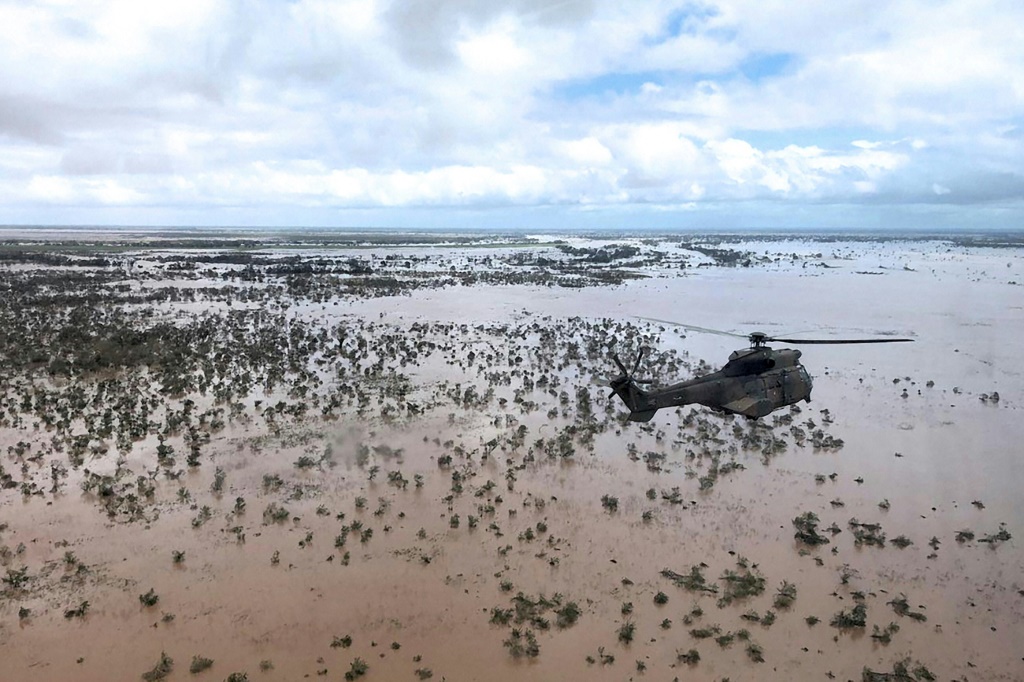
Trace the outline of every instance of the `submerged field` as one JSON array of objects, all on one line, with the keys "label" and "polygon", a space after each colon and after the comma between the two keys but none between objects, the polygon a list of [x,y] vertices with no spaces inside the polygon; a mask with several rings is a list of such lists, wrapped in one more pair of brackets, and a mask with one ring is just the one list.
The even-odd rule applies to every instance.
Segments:
[{"label": "submerged field", "polygon": [[[1018,497],[1024,474],[1024,376],[1019,351],[1024,332],[1024,240],[1019,236],[912,238],[659,235],[615,237],[341,234],[7,232],[0,244],[0,680],[248,680],[342,679],[1018,680],[1024,678],[1024,507]],[[648,425],[625,422],[625,408],[596,382],[615,373],[613,351],[628,363],[647,346],[638,374],[666,384],[716,369],[744,341],[643,321],[643,316],[732,331],[811,337],[912,336],[915,344],[805,347],[803,361],[815,379],[813,400],[754,422],[701,409],[662,410]]]}]

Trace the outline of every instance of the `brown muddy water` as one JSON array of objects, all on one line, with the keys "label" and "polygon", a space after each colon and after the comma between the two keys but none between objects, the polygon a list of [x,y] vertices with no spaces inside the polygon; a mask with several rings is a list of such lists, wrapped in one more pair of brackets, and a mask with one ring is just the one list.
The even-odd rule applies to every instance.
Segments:
[{"label": "brown muddy water", "polygon": [[[321,419],[316,413],[269,422],[261,410],[287,398],[288,386],[245,397],[245,413],[213,433],[200,467],[183,467],[179,480],[158,474],[154,431],[122,455],[128,482],[151,471],[155,489],[143,517],[132,520],[105,515],[99,493],[81,490],[86,471],[117,470],[117,449],[92,453],[59,491],[28,495],[22,486],[0,490],[0,680],[221,680],[242,672],[251,680],[343,679],[361,659],[367,680],[768,680],[867,679],[907,661],[907,679],[1024,680],[1024,418],[1024,292],[1024,249],[966,247],[939,241],[818,243],[808,240],[731,244],[770,257],[759,267],[656,268],[656,277],[582,288],[495,283],[418,289],[404,295],[292,301],[284,314],[322,328],[370,323],[381,333],[415,336],[415,325],[436,324],[433,341],[453,344],[448,356],[423,354],[401,370],[421,414],[384,415],[385,396]],[[815,379],[813,401],[754,422],[697,409],[663,410],[647,425],[623,423],[623,409],[590,380],[615,373],[611,360],[583,355],[544,372],[537,363],[585,340],[574,320],[610,320],[646,334],[657,351],[682,358],[679,381],[701,360],[717,368],[742,341],[645,323],[633,316],[663,318],[735,332],[844,337],[888,333],[914,336],[915,344],[804,347],[803,361]],[[15,481],[49,482],[54,432],[28,418],[0,430],[0,459]],[[495,397],[470,404],[445,399],[453,385],[485,394],[488,371],[518,369],[561,381],[552,391],[494,384]],[[582,387],[593,397],[593,442],[571,438],[571,452],[544,449],[584,418],[576,399]],[[829,543],[813,547],[794,539],[794,517],[813,511]],[[881,526],[883,545],[855,541],[851,520]],[[707,580],[705,590],[677,586],[663,571],[689,574],[693,568]],[[725,604],[730,576],[745,577],[760,587]],[[320,381],[371,384],[358,370],[342,376],[320,364]],[[815,448],[792,427],[841,439],[842,447]],[[182,321],[200,312],[204,303],[188,302],[161,309]],[[862,605],[864,626],[836,627],[830,622]],[[797,589],[788,607],[775,602],[784,581]],[[574,601],[579,619],[559,623],[558,610]],[[264,514],[272,504],[287,509],[288,519],[276,521]],[[205,671],[189,673],[195,655],[213,659]],[[199,410],[217,404],[211,396],[195,394]],[[518,364],[499,354],[512,346],[524,359]],[[28,461],[19,441],[47,457]],[[220,492],[212,490],[217,466],[224,472]],[[464,253],[453,247],[442,255],[455,263]],[[182,454],[183,439],[173,433],[168,440]],[[174,663],[154,671],[164,652]],[[8,376],[9,413],[16,383]],[[910,613],[893,608],[903,594]]]}]

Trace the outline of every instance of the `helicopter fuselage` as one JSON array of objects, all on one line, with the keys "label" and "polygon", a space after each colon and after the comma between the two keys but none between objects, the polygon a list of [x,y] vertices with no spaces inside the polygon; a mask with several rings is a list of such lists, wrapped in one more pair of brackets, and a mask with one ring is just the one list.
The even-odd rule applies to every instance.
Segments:
[{"label": "helicopter fuselage", "polygon": [[799,361],[802,351],[791,349],[773,349],[760,346],[734,351],[723,368],[710,374],[660,388],[643,391],[630,377],[622,376],[613,381],[611,386],[630,409],[630,421],[649,421],[658,409],[693,404],[700,404],[716,410],[757,418],[764,416],[779,408],[805,400],[809,402],[813,381]]}]

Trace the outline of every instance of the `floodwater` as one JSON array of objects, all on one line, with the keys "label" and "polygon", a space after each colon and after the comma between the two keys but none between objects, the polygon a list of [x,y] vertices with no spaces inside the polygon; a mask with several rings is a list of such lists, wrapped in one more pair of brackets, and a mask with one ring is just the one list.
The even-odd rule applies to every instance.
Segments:
[{"label": "floodwater", "polygon": [[[751,268],[711,267],[597,288],[486,286],[419,290],[409,295],[295,307],[292,314],[324,323],[357,317],[404,329],[417,322],[566,324],[568,318],[611,318],[657,332],[658,348],[718,366],[744,341],[644,323],[633,316],[667,319],[740,333],[842,338],[881,334],[913,337],[915,344],[803,347],[803,361],[815,379],[813,402],[755,423],[690,408],[660,411],[649,425],[613,423],[571,458],[523,457],[527,447],[500,446],[485,456],[485,442],[508,431],[493,424],[508,413],[527,428],[526,446],[573,423],[570,415],[546,416],[559,400],[536,390],[540,409],[527,415],[494,405],[483,411],[447,405],[393,425],[351,413],[331,422],[308,419],[269,436],[261,421],[228,426],[209,445],[227,480],[222,494],[209,493],[214,466],[189,470],[180,482],[157,480],[158,515],[147,522],[111,523],[75,485],[46,498],[0,492],[0,545],[25,548],[4,567],[27,566],[34,579],[23,591],[0,591],[0,680],[136,680],[166,652],[175,662],[167,679],[186,679],[193,655],[215,660],[197,679],[220,679],[245,670],[250,680],[340,679],[357,657],[366,662],[370,679],[522,680],[661,679],[859,679],[864,668],[888,672],[902,659],[920,662],[940,679],[1024,680],[1024,507],[1019,498],[1024,472],[1024,377],[1019,350],[1024,331],[1024,282],[1024,249],[954,248],[942,242],[800,242],[733,244],[768,254],[801,253],[801,260]],[[493,624],[492,608],[508,608],[519,591],[531,599],[558,594],[581,607],[577,624],[560,629],[552,609],[543,615],[551,624]],[[793,518],[807,511],[842,530],[826,545],[808,548],[794,539]],[[749,570],[765,579],[764,593],[719,606],[726,570]],[[484,381],[427,359],[409,371],[422,395],[439,382]],[[843,440],[841,450],[799,445],[786,423],[770,428],[780,414]],[[700,566],[719,594],[687,591],[660,574]],[[371,480],[355,454],[359,442],[386,444],[401,454],[374,458],[381,471]],[[336,444],[335,465],[299,470],[292,465],[311,445]],[[849,520],[881,524],[888,540],[884,546],[856,545]],[[741,446],[741,435],[771,431],[786,447],[770,456]],[[743,468],[721,475],[708,491],[699,488],[713,450]],[[867,607],[867,627],[839,629],[829,621],[861,600]],[[694,637],[697,628],[711,628],[717,636],[746,630],[765,660],[752,661],[745,641]],[[512,628],[535,634],[539,655],[511,655]],[[295,500],[260,484],[270,473],[307,490]],[[797,586],[796,600],[787,609],[772,606],[783,580]],[[374,531],[365,543],[353,529],[340,549],[334,538],[355,519]],[[293,518],[265,523],[261,513],[271,501],[286,505]],[[3,450],[20,440],[46,437],[27,428],[2,432]],[[902,594],[925,621],[897,615],[888,603]],[[471,454],[442,469],[448,439]],[[214,518],[195,529],[191,522],[201,505],[210,505]],[[62,559],[69,550],[89,571],[81,576]],[[83,599],[90,603],[85,618],[64,618]],[[409,482],[405,489],[388,484],[391,471],[401,471]],[[639,455],[662,454],[663,464],[651,471]],[[595,413],[606,415],[604,389],[595,389]],[[464,492],[452,494],[452,469],[463,474]],[[1003,525],[1012,539],[982,544]],[[137,599],[151,588],[160,598],[152,607]],[[889,643],[871,634],[897,623]],[[567,372],[566,381],[586,383],[589,372]],[[181,486],[192,492],[193,505],[175,499]],[[620,627],[634,624],[632,642],[620,640]],[[615,511],[601,504],[605,494],[619,500]],[[243,514],[232,511],[237,496],[248,502]],[[960,530],[972,530],[976,540],[957,542]],[[901,549],[891,541],[902,534],[913,543]],[[756,620],[771,610],[777,618],[769,626]],[[694,648],[698,662],[677,658]],[[331,644],[349,635],[351,646]]]}]

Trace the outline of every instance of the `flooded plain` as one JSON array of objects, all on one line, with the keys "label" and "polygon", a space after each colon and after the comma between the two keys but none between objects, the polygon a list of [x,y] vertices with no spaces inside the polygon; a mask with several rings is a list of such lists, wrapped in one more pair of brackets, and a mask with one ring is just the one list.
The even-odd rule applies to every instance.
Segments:
[{"label": "flooded plain", "polygon": [[[0,680],[293,680],[297,679],[600,680],[1018,680],[1024,678],[1024,503],[1024,365],[1024,238],[994,237],[541,236],[137,234],[0,233],[3,335],[0,420]],[[672,320],[744,335],[756,330],[785,338],[912,337],[914,344],[803,346],[803,362],[814,378],[813,400],[754,421],[693,407],[659,411],[649,424],[625,422],[626,408],[598,383],[647,346],[638,374],[666,385],[719,367],[746,341],[641,319]]]}]

